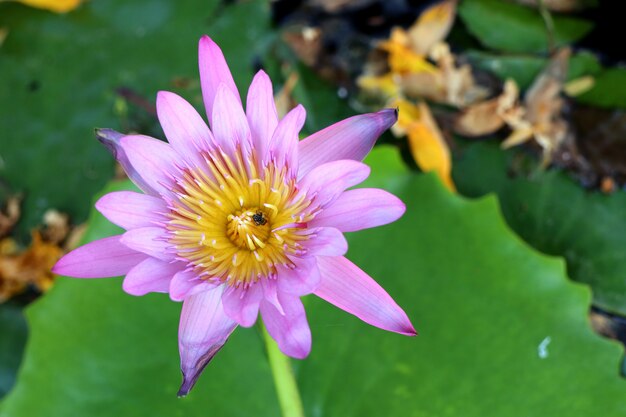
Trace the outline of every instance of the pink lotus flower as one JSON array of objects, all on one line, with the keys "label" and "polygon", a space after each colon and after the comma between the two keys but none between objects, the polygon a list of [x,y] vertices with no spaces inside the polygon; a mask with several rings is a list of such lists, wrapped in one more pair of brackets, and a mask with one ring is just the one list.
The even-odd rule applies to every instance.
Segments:
[{"label": "pink lotus flower", "polygon": [[206,35],[199,41],[199,68],[204,101],[211,129],[190,104],[174,93],[158,92],[157,115],[169,143],[141,135],[123,135],[111,130],[99,130],[99,139],[110,148],[129,176],[145,194],[127,191],[108,193],[95,206],[107,219],[127,230],[123,234],[91,242],[67,254],[54,266],[54,273],[82,278],[126,276],[122,288],[131,295],[159,292],[168,293],[173,300],[183,302],[179,332],[179,346],[184,379],[179,394],[186,395],[205,366],[221,348],[237,325],[252,327],[260,313],[268,331],[284,353],[295,358],[305,358],[311,349],[311,335],[300,296],[312,293],[372,325],[409,336],[417,334],[405,313],[372,278],[344,257],[348,245],[342,233],[378,226],[397,220],[405,211],[404,204],[396,197],[380,189],[347,189],[362,182],[369,174],[369,168],[361,162],[380,134],[398,119],[395,109],[351,117],[299,141],[297,137],[305,119],[305,109],[300,105],[278,120],[271,83],[264,71],[257,72],[248,91],[246,111],[220,48]]}]

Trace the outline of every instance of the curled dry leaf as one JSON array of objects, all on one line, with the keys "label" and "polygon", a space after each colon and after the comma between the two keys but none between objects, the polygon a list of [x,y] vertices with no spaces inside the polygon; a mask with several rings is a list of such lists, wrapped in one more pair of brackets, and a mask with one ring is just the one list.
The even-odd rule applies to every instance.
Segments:
[{"label": "curled dry leaf", "polygon": [[53,209],[49,209],[44,214],[44,223],[45,227],[42,234],[46,242],[58,245],[65,240],[68,235],[70,230],[69,219],[68,215]]},{"label": "curled dry leaf", "polygon": [[445,1],[428,8],[407,31],[401,28],[393,28],[389,39],[380,43],[379,47],[388,53],[388,62],[389,72],[382,75],[367,73],[357,81],[360,88],[391,98],[402,96],[414,98],[422,98],[449,105],[463,107],[482,99],[488,95],[488,91],[477,85],[469,65],[457,65],[455,56],[451,52],[449,47],[443,40],[447,35],[453,23],[456,11],[456,1]]},{"label": "curled dry leaf", "polygon": [[548,65],[538,76],[526,94],[523,107],[506,115],[505,121],[512,130],[511,134],[502,144],[503,148],[508,148],[528,141],[533,138],[543,149],[543,165],[547,166],[551,161],[553,154],[562,144],[566,137],[568,126],[562,117],[563,101],[561,96],[567,71],[568,62],[571,52],[569,48],[565,48],[558,51],[551,59]]},{"label": "curled dry leaf", "polygon": [[12,196],[8,198],[4,210],[0,210],[0,238],[7,236],[11,231],[19,219],[21,214],[20,204],[22,197],[18,195],[19,196]]},{"label": "curled dry leaf", "polygon": [[505,119],[512,117],[512,114],[519,112],[519,105],[518,100],[519,94],[519,90],[515,81],[508,79],[504,85],[503,92],[498,96],[492,99],[472,104],[463,110],[454,122],[454,128],[455,132],[461,135],[473,137],[487,135],[495,132],[505,125]]},{"label": "curled dry leaf", "polygon": [[315,67],[322,50],[322,40],[320,28],[304,26],[302,27],[296,27],[291,30],[284,32],[282,36],[284,40],[305,64],[310,67]]},{"label": "curled dry leaf", "polygon": [[12,238],[6,237],[20,216],[20,197],[10,197],[5,212],[0,214],[0,266],[0,303],[32,287],[42,292],[47,290],[51,286],[54,277],[50,270],[55,263],[66,252],[59,246],[67,237],[70,230],[68,216],[55,210],[48,210],[44,215],[44,228],[32,233],[32,239],[29,247],[22,250]]},{"label": "curled dry leaf", "polygon": [[392,102],[399,110],[398,122],[391,128],[395,136],[407,136],[410,151],[417,165],[425,172],[434,171],[450,191],[456,191],[455,187],[451,177],[451,157],[449,148],[427,104],[423,101],[417,105],[403,99],[397,99]]},{"label": "curled dry leaf", "polygon": [[54,277],[50,270],[64,252],[57,244],[45,242],[37,231],[32,234],[32,243],[25,251],[20,251],[17,244],[10,238],[6,238],[0,241],[0,302],[4,302],[13,296],[22,292],[31,286],[42,292],[47,290],[52,284]]},{"label": "curled dry leaf", "polygon": [[428,55],[434,45],[444,40],[449,33],[455,20],[457,0],[447,0],[432,6],[427,9],[420,15],[418,19],[408,30],[408,35],[413,50],[419,54]]}]

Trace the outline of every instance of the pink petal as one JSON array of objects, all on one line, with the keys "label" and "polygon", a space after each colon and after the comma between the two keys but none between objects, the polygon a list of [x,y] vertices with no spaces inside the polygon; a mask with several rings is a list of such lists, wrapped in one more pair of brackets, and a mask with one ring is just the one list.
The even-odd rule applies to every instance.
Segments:
[{"label": "pink petal", "polygon": [[142,228],[132,229],[123,234],[120,240],[121,243],[132,249],[164,261],[169,261],[174,259],[174,254],[169,243],[167,242],[164,229],[157,227],[144,227]]},{"label": "pink petal", "polygon": [[240,101],[236,100],[231,90],[225,84],[221,84],[218,88],[213,109],[213,122],[212,127],[216,143],[232,158],[235,154],[236,145],[241,145],[243,149],[249,150],[251,145],[251,135],[247,120]]},{"label": "pink petal", "polygon": [[96,129],[96,137],[113,155],[120,164],[129,178],[138,187],[145,193],[153,195],[158,195],[158,192],[146,182],[132,165],[122,147],[121,146],[121,140],[125,135],[122,134],[111,129]]},{"label": "pink petal", "polygon": [[170,187],[172,183],[172,178],[178,174],[178,155],[169,144],[150,137],[139,135],[124,136],[121,140],[121,146],[128,158],[131,164],[151,188],[157,191],[162,195],[171,195]]},{"label": "pink petal", "polygon": [[179,96],[173,93],[164,91],[160,91],[157,96],[157,112],[160,123],[169,142],[176,151],[192,166],[201,166],[205,163],[199,151],[209,151],[214,145],[213,137],[208,127],[202,118],[191,104]]},{"label": "pink petal", "polygon": [[338,229],[330,227],[323,227],[308,230],[311,234],[309,239],[301,242],[305,249],[306,249],[305,256],[342,256],[348,251],[348,244],[344,236]]},{"label": "pink petal", "polygon": [[397,111],[393,109],[385,109],[378,112],[354,116],[334,124],[306,138],[299,143],[299,153],[300,157],[298,177],[302,177],[314,168],[322,164],[332,161],[344,159],[362,160],[369,152],[380,135],[397,121]]},{"label": "pink petal", "polygon": [[228,338],[237,325],[224,312],[221,301],[222,293],[222,286],[218,288],[191,296],[184,301],[182,309],[179,330],[179,349],[181,360],[181,368],[183,375],[183,382],[178,393],[180,397],[188,394],[206,365],[209,363],[226,342]]},{"label": "pink petal", "polygon": [[174,275],[170,283],[169,292],[170,298],[174,301],[182,301],[190,296],[206,291],[211,290],[221,284],[219,284],[212,281],[204,280],[198,277],[198,275],[192,271],[180,271]]},{"label": "pink petal", "polygon": [[288,268],[280,264],[276,266],[277,268],[277,280],[278,291],[298,296],[301,296],[313,293],[318,287],[321,279],[319,270],[317,266],[317,261],[315,257],[310,257],[306,258],[298,258],[292,259],[296,266],[295,270]]},{"label": "pink petal", "polygon": [[52,272],[56,274],[80,278],[91,278],[114,277],[125,275],[133,267],[146,259],[147,255],[138,252],[127,247],[120,242],[121,235],[117,235],[90,242],[68,253],[59,260],[52,269]]},{"label": "pink petal", "polygon": [[283,308],[278,298],[278,290],[277,279],[263,279],[259,281],[259,283],[263,290],[263,297],[265,301],[269,303],[282,314],[284,314]]},{"label": "pink petal", "polygon": [[123,290],[129,294],[137,296],[141,296],[151,292],[168,293],[170,282],[173,276],[185,266],[181,263],[172,263],[166,262],[153,258],[148,258],[131,269],[127,274],[123,282]]},{"label": "pink petal", "polygon": [[168,218],[164,215],[168,210],[162,199],[152,196],[129,191],[120,191],[106,194],[97,201],[95,205],[96,209],[102,213],[109,221],[125,229],[128,229],[153,226],[164,222]]},{"label": "pink petal", "polygon": [[281,304],[284,310],[284,315],[270,303],[264,300],[261,304],[260,310],[263,320],[268,332],[277,343],[281,351],[287,355],[299,359],[305,358],[309,353],[311,349],[311,332],[306,317],[305,311],[299,297],[279,292],[278,296]]},{"label": "pink petal", "polygon": [[248,91],[246,109],[247,120],[251,130],[253,147],[256,151],[258,155],[264,156],[268,148],[269,143],[278,124],[278,117],[273,95],[273,91],[271,81],[265,72],[261,70],[255,76]]},{"label": "pink petal", "polygon": [[339,195],[349,187],[356,185],[360,183],[367,178],[370,172],[370,168],[363,163],[351,160],[340,160],[323,164],[313,169],[298,183],[301,192],[306,193],[308,199],[313,199],[315,207],[319,207],[324,208],[334,201]]},{"label": "pink petal", "polygon": [[253,284],[249,288],[237,287],[230,286],[226,288],[222,297],[222,301],[224,308],[226,314],[240,325],[244,327],[251,327],[256,321],[258,314],[260,303],[263,297],[263,291],[261,285]]},{"label": "pink petal", "polygon": [[199,69],[203,99],[211,127],[213,127],[214,107],[214,103],[217,93],[219,85],[223,84],[232,92],[232,96],[241,104],[241,100],[236,86],[223,54],[219,47],[212,39],[205,35],[199,40]]},{"label": "pink petal", "polygon": [[379,189],[356,189],[345,191],[336,200],[313,219],[307,226],[311,227],[328,226],[334,227],[343,232],[350,232],[383,225],[393,222],[402,216],[405,211],[405,205],[401,200],[386,191]]},{"label": "pink petal", "polygon": [[318,264],[322,277],[319,288],[315,291],[316,295],[334,305],[356,316],[367,323],[382,329],[406,335],[413,336],[417,334],[406,314],[395,302],[387,292],[368,275],[344,257],[319,257]]},{"label": "pink petal", "polygon": [[286,165],[295,178],[298,167],[298,153],[299,133],[303,126],[306,118],[306,111],[300,104],[288,113],[278,124],[275,130],[269,145],[269,159],[274,161],[275,165],[279,167]]}]

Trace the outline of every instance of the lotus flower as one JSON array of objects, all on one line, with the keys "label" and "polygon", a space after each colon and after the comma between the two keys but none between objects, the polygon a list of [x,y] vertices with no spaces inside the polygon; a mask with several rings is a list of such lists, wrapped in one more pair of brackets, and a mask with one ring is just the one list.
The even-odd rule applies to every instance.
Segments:
[{"label": "lotus flower", "polygon": [[95,206],[107,219],[127,230],[123,234],[93,241],[65,255],[52,270],[57,274],[85,278],[125,276],[122,289],[135,296],[153,292],[169,293],[172,300],[183,302],[179,332],[179,344],[183,382],[179,395],[187,394],[202,371],[238,325],[249,328],[256,322],[259,312],[268,331],[283,353],[295,358],[305,358],[311,350],[311,334],[300,297],[311,293],[377,327],[406,335],[417,334],[405,313],[373,279],[343,256],[348,248],[343,233],[386,224],[399,218],[406,208],[398,198],[380,189],[347,189],[365,180],[371,170],[362,161],[380,134],[398,119],[395,109],[351,117],[299,141],[299,133],[305,121],[305,109],[300,105],[278,120],[270,79],[263,71],[258,72],[251,83],[244,112],[238,91],[220,48],[206,35],[199,41],[199,66],[203,97],[211,130],[189,102],[170,92],[157,93],[157,115],[169,143],[141,135],[125,135],[106,129],[98,131],[99,139],[111,150],[128,175],[144,193],[125,191],[108,193]]}]

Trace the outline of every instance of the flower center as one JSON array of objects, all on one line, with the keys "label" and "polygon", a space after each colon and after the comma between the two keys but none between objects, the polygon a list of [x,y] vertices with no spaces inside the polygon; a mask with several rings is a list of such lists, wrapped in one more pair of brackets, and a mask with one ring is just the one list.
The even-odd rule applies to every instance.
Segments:
[{"label": "flower center", "polygon": [[288,176],[286,167],[276,167],[270,163],[260,169],[254,154],[250,155],[245,161],[241,151],[233,159],[222,151],[203,154],[206,166],[184,169],[173,190],[177,197],[171,200],[168,227],[170,238],[179,260],[186,262],[202,279],[213,280],[237,286],[242,285],[247,286],[263,278],[276,278],[276,266],[294,267],[291,257],[300,255],[303,251],[300,241],[307,239],[306,224],[313,216],[305,212],[310,203],[305,197],[299,194],[295,179]]},{"label": "flower center", "polygon": [[258,208],[254,210],[239,210],[236,214],[232,214],[227,217],[228,221],[227,234],[231,241],[243,249],[248,249],[252,251],[265,247],[271,231],[269,223],[264,212]]}]

